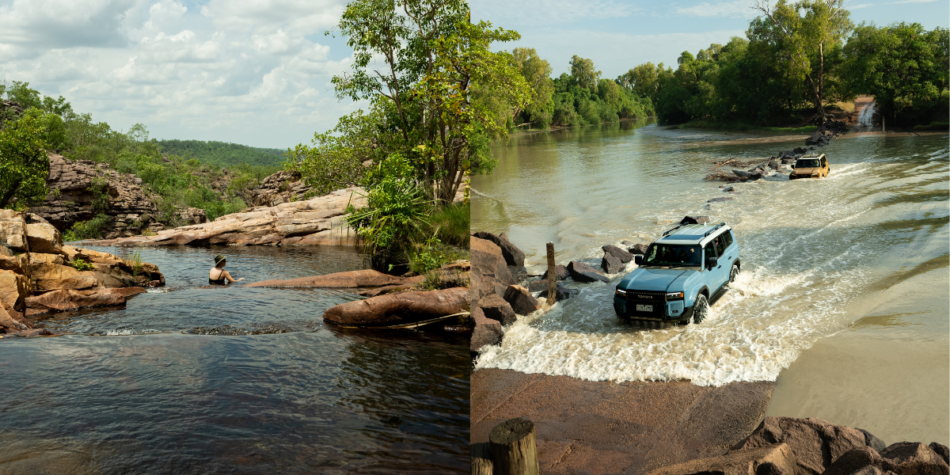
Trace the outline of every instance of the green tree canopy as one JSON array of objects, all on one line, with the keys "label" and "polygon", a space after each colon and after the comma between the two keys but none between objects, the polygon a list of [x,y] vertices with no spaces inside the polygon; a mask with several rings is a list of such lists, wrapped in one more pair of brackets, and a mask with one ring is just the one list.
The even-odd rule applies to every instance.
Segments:
[{"label": "green tree canopy", "polygon": [[46,133],[43,115],[33,114],[25,114],[22,118],[0,130],[0,208],[8,208],[12,206],[23,206],[44,198],[47,192],[46,179],[49,172],[49,158],[44,150],[46,146],[44,139]]},{"label": "green tree canopy", "polygon": [[596,69],[592,60],[573,55],[570,61],[571,75],[579,87],[590,89],[595,89],[602,73]]}]

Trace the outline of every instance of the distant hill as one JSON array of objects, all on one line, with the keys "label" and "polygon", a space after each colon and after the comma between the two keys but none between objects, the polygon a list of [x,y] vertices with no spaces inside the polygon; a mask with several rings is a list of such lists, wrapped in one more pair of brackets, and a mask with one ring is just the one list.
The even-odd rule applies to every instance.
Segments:
[{"label": "distant hill", "polygon": [[226,167],[244,163],[255,166],[280,166],[284,158],[285,151],[280,149],[258,148],[225,142],[188,140],[179,140],[158,140],[162,153],[168,155],[176,155],[189,158],[195,158],[203,163]]}]

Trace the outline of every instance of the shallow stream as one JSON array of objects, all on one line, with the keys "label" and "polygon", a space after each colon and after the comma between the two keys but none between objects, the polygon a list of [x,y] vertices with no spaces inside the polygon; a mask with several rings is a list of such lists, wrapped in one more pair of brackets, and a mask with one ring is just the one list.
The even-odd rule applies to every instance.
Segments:
[{"label": "shallow stream", "polygon": [[[785,142],[728,141],[737,138],[734,133],[669,131],[652,124],[642,128],[629,123],[618,126],[576,129],[519,136],[493,150],[500,163],[492,175],[474,177],[471,187],[485,195],[473,198],[473,229],[507,233],[510,240],[524,250],[529,271],[543,272],[545,242],[554,242],[558,264],[582,257],[599,266],[602,245],[627,241],[650,243],[686,215],[707,215],[734,228],[740,247],[742,271],[732,290],[714,304],[704,324],[645,331],[619,322],[611,306],[612,291],[624,273],[615,275],[609,284],[570,284],[581,290],[578,297],[559,304],[549,312],[520,320],[507,330],[502,347],[490,347],[479,356],[476,368],[501,368],[603,381],[688,380],[701,385],[720,385],[736,381],[777,381],[768,415],[824,418],[836,423],[865,428],[890,443],[902,440],[950,442],[950,323],[950,199],[950,149],[946,135],[889,138],[880,134],[845,135],[820,151],[828,154],[832,170],[828,179],[735,183],[736,195],[723,192],[720,182],[703,181],[713,161],[734,157],[743,160],[760,159],[802,145],[804,139]],[[711,198],[731,197],[731,201],[707,203]]]},{"label": "shallow stream", "polygon": [[[142,249],[143,260],[159,265],[168,285],[130,299],[126,308],[55,314],[37,325],[67,336],[0,340],[0,473],[451,473],[468,471],[469,353],[466,337],[446,333],[348,331],[325,326],[321,315],[329,306],[359,298],[344,291],[243,288],[239,284],[270,279],[300,277],[361,268],[361,255],[349,248],[188,248]],[[213,255],[227,253],[231,275],[246,280],[228,288],[206,286]],[[128,249],[95,248],[120,255]]]}]

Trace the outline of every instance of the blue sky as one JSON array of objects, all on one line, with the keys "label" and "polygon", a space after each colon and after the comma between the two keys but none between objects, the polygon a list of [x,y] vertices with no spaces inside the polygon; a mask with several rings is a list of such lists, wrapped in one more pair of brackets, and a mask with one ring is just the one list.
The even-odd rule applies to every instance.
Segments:
[{"label": "blue sky", "polygon": [[[26,81],[46,95],[67,97],[77,111],[91,113],[95,120],[108,122],[115,130],[126,130],[136,123],[145,123],[154,138],[218,140],[263,147],[288,148],[333,127],[339,118],[363,105],[335,98],[329,79],[349,69],[351,52],[343,39],[324,36],[338,21],[347,0],[0,0],[0,81]],[[473,17],[522,33],[522,40],[501,47],[530,46],[551,63],[556,75],[566,71],[569,58],[575,54],[592,59],[606,77],[614,77],[643,62],[672,64],[684,49],[694,53],[714,42],[725,43],[732,36],[742,36],[753,14],[750,0],[664,3],[604,0],[573,2],[565,0],[472,0]],[[950,6],[947,0],[856,0],[849,6],[855,23],[865,21],[883,25],[896,21],[919,22],[929,29],[949,26]]]}]

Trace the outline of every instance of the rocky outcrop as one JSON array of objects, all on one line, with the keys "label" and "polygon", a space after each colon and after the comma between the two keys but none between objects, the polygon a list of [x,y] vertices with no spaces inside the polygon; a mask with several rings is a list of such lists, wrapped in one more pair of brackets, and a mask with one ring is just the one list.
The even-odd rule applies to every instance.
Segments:
[{"label": "rocky outcrop", "polygon": [[309,200],[283,203],[273,207],[252,208],[243,212],[222,216],[211,222],[161,231],[151,236],[140,236],[91,242],[97,245],[130,245],[153,246],[184,245],[234,245],[238,246],[255,245],[285,246],[292,245],[357,245],[356,233],[348,227],[345,220],[346,206],[350,204],[358,208],[367,205],[361,188],[352,187]]},{"label": "rocky outcrop", "polygon": [[499,247],[508,266],[520,267],[524,267],[524,262],[525,254],[508,240],[505,234],[499,236],[488,232],[476,232],[471,235],[477,238],[491,241]]},{"label": "rocky outcrop", "polygon": [[343,326],[366,327],[381,327],[413,323],[433,319],[465,312],[469,310],[469,288],[457,287],[448,289],[428,291],[411,291],[384,295],[364,300],[349,302],[332,307],[324,312],[323,318],[326,322]]},{"label": "rocky outcrop", "polygon": [[787,444],[776,444],[762,447],[732,452],[722,456],[695,460],[651,471],[648,475],[685,475],[708,474],[735,475],[765,474],[772,475],[796,475],[796,461],[795,455]]},{"label": "rocky outcrop", "polygon": [[152,264],[125,259],[106,253],[63,245],[59,231],[38,216],[0,209],[0,305],[4,310],[0,316],[0,334],[26,330],[31,325],[23,318],[41,313],[69,310],[91,306],[122,305],[130,295],[144,291],[142,287],[164,285],[164,278],[157,267]]},{"label": "rocky outcrop", "polygon": [[269,280],[250,284],[245,287],[306,288],[367,288],[409,285],[420,283],[424,280],[425,276],[405,277],[393,276],[373,270],[366,269],[315,276],[305,277],[286,280]]},{"label": "rocky outcrop", "polygon": [[490,241],[472,237],[470,242],[471,262],[472,266],[471,277],[472,301],[477,302],[487,295],[495,293],[501,296],[507,288],[515,282],[508,268],[501,250],[497,245]]},{"label": "rocky outcrop", "polygon": [[[157,207],[141,187],[143,181],[133,174],[121,173],[111,169],[108,164],[84,160],[68,160],[60,155],[50,154],[50,170],[47,182],[50,193],[42,204],[30,210],[40,216],[62,232],[77,222],[93,219],[99,213],[93,208],[98,194],[107,198],[108,206],[104,213],[110,218],[101,232],[108,239],[138,234],[145,229],[159,229],[163,227],[157,220]],[[192,210],[182,210],[192,219],[198,219],[198,214]]]},{"label": "rocky outcrop", "polygon": [[273,207],[281,204],[304,200],[305,195],[313,189],[304,183],[300,178],[287,171],[282,170],[263,179],[258,186],[245,192],[243,197],[250,206],[261,207]]},{"label": "rocky outcrop", "polygon": [[502,324],[499,321],[487,318],[481,308],[477,307],[473,307],[471,311],[472,319],[474,326],[473,332],[470,341],[470,351],[473,353],[480,351],[484,346],[499,344],[503,336]]}]

